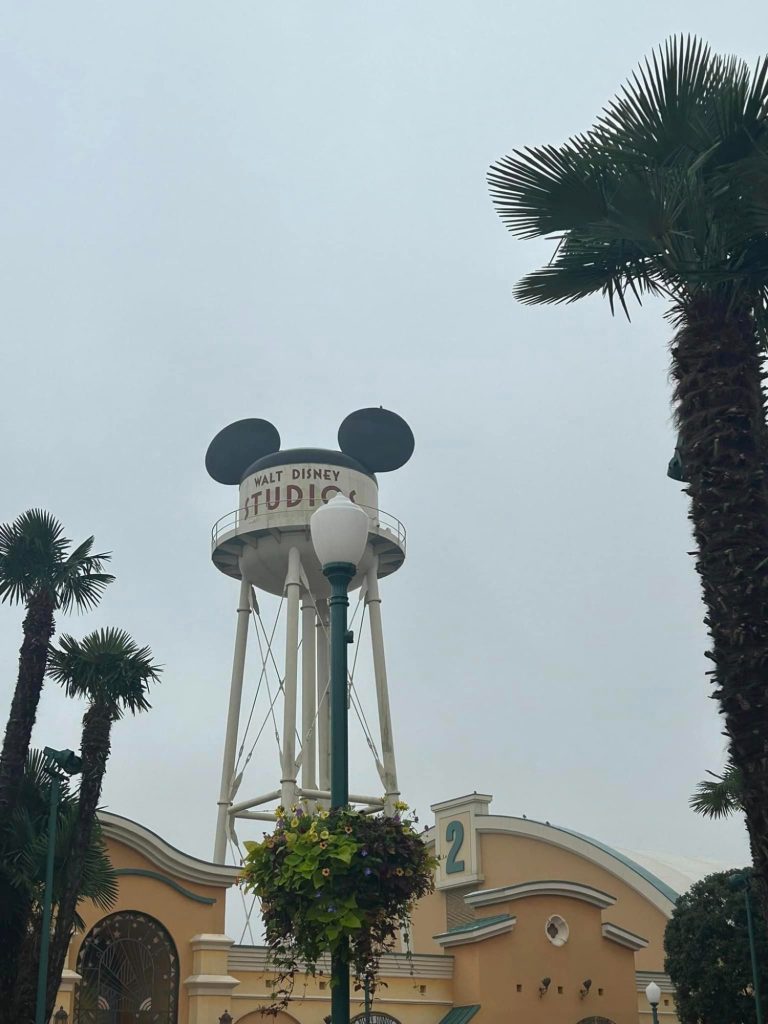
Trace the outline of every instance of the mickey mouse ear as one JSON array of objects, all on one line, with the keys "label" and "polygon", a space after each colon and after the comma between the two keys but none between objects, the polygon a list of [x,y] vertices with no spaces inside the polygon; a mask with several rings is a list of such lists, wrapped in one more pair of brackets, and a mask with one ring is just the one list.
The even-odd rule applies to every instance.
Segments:
[{"label": "mickey mouse ear", "polygon": [[276,428],[268,421],[254,418],[241,420],[230,424],[224,428],[213,438],[206,452],[205,463],[209,475],[218,482],[224,484],[239,484],[245,470],[258,459],[280,449],[280,436]]},{"label": "mickey mouse ear", "polygon": [[396,414],[380,407],[359,410],[347,416],[339,427],[338,440],[341,450],[375,472],[384,472],[398,469],[410,459],[415,446],[414,436],[406,421]]}]

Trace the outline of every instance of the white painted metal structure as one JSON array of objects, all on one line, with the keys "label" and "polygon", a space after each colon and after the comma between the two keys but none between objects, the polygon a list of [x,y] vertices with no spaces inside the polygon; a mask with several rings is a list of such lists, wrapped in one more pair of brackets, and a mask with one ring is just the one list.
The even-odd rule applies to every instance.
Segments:
[{"label": "white painted metal structure", "polygon": [[[368,544],[349,592],[360,590],[368,616],[379,728],[380,753],[371,745],[384,796],[351,793],[350,800],[371,810],[383,808],[392,813],[398,790],[384,648],[379,579],[397,570],[405,559],[405,532],[401,522],[378,509],[378,485],[374,474],[342,452],[298,449],[275,453],[257,461],[240,483],[239,509],[215,523],[212,538],[212,560],[221,572],[241,581],[213,860],[224,863],[235,819],[275,820],[267,806],[279,802],[288,808],[300,800],[325,801],[329,800],[330,765],[328,613],[326,601],[330,591],[310,541],[309,520],[315,509],[339,492],[363,507],[369,518]],[[282,597],[285,605],[285,649],[282,664],[278,665],[268,640],[262,655],[278,667],[280,693],[271,706],[275,725],[282,712],[279,773],[265,792],[236,800],[243,775],[236,766],[248,638],[259,618],[258,590]]]}]

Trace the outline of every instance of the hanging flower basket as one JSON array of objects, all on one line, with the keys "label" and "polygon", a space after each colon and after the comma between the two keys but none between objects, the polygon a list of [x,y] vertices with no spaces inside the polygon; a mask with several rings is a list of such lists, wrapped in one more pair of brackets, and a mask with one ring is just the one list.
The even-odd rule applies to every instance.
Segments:
[{"label": "hanging flower basket", "polygon": [[380,954],[394,947],[401,930],[406,929],[414,903],[433,890],[435,861],[414,826],[418,819],[407,815],[407,804],[397,803],[395,816],[367,815],[348,808],[311,813],[296,807],[289,814],[279,807],[276,830],[258,843],[248,841],[241,884],[260,898],[266,933],[266,940],[280,979],[272,1012],[288,1002],[296,973],[316,974],[319,960],[329,951],[332,955],[348,946],[350,965],[358,976],[375,974]]}]

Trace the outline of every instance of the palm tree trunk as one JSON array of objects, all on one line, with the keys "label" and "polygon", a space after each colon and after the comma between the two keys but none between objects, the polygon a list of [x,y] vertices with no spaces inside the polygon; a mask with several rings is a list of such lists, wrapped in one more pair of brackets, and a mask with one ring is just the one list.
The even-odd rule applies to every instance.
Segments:
[{"label": "palm tree trunk", "polygon": [[81,749],[83,768],[80,787],[77,819],[68,860],[62,894],[57,909],[56,922],[50,949],[47,989],[46,1021],[50,1018],[66,960],[67,953],[75,923],[75,916],[87,852],[89,848],[109,753],[111,728],[115,711],[111,704],[93,703],[84,716]]},{"label": "palm tree trunk", "polygon": [[690,514],[697,548],[696,568],[700,576],[712,649],[707,654],[714,664],[712,676],[734,762],[743,773],[743,800],[753,852],[755,871],[762,887],[768,886],[768,487],[766,481],[767,436],[765,399],[762,387],[762,364],[753,320],[748,310],[727,310],[711,300],[696,300],[685,313],[672,347],[672,364],[681,448],[691,500]]},{"label": "palm tree trunk", "polygon": [[30,599],[23,625],[23,642],[20,650],[18,676],[0,758],[0,826],[10,818],[23,777],[34,723],[43,685],[47,662],[49,644],[54,631],[54,600],[48,592],[40,592]]}]

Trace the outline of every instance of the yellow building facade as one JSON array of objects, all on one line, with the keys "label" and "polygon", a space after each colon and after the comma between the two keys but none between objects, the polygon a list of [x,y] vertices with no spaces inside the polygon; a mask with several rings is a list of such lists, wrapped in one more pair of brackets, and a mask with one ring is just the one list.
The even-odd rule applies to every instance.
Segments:
[{"label": "yellow building facade", "polygon": [[[383,957],[371,1024],[483,1024],[650,1024],[651,1016],[643,991],[650,980],[657,981],[663,993],[658,1015],[662,1024],[676,1024],[673,991],[663,971],[663,933],[678,894],[668,882],[630,857],[575,832],[540,822],[490,813],[491,796],[475,793],[433,805],[435,823],[423,836],[439,857],[435,892],[420,903],[401,949]],[[74,937],[58,1001],[75,1024],[216,1024],[226,1010],[236,1022],[258,1023],[261,1009],[271,1004],[274,979],[264,947],[237,945],[226,935],[225,898],[237,875],[237,867],[212,864],[185,855],[140,824],[106,813],[101,818],[119,883],[119,902],[107,916],[89,904],[81,908],[85,929]],[[320,1024],[330,1012],[329,965],[314,978],[298,979],[287,1011],[273,1018],[282,1023]],[[353,992],[352,1017],[363,1012],[362,992]]]}]

